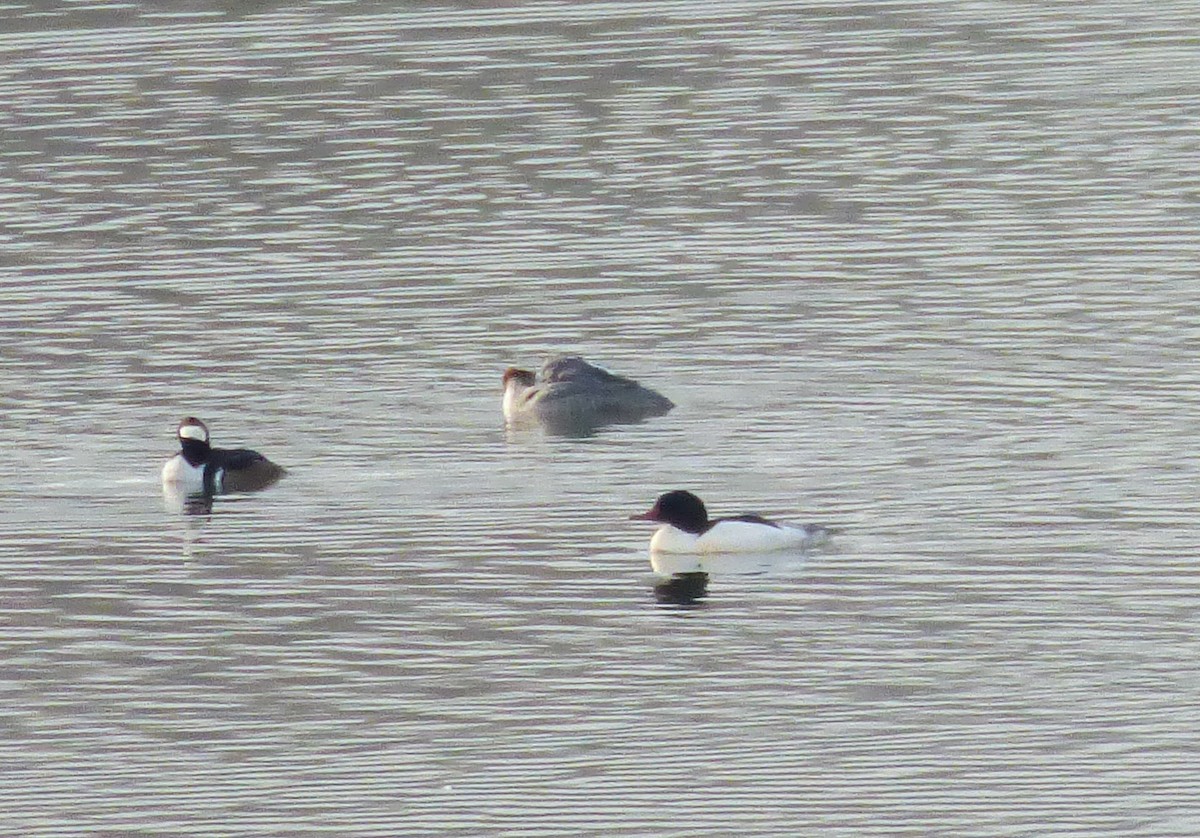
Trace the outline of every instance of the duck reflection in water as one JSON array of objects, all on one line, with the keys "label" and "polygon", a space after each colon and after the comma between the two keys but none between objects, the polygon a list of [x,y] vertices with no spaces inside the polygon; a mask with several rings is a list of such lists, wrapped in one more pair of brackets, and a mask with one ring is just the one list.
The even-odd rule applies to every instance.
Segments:
[{"label": "duck reflection in water", "polygon": [[723,577],[767,576],[794,573],[806,561],[806,555],[799,551],[777,551],[764,553],[678,554],[650,551],[650,565],[657,578],[652,588],[658,603],[688,606],[703,605],[700,601],[707,596],[709,580],[713,574]]},{"label": "duck reflection in water", "polygon": [[186,515],[199,515],[210,516],[213,509],[213,495],[202,493],[190,494],[186,492],[177,484],[163,484],[163,495],[164,505],[168,512],[179,513]]},{"label": "duck reflection in water", "polygon": [[707,596],[707,589],[709,578],[708,573],[696,571],[674,574],[668,577],[658,579],[653,586],[653,591],[657,602],[663,604],[686,606],[698,606],[703,604],[699,601]]},{"label": "duck reflection in water", "polygon": [[675,406],[669,399],[633,380],[612,373],[591,364],[579,356],[554,356],[545,362],[539,374],[515,367],[507,368],[502,377],[504,389],[502,407],[506,422],[510,427],[538,423],[549,432],[557,435],[583,437],[606,425],[620,423],[634,423],[669,412]]}]

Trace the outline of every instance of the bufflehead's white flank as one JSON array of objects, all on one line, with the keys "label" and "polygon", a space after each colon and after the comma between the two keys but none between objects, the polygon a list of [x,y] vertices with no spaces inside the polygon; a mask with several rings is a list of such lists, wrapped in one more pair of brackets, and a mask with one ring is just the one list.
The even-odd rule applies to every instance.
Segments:
[{"label": "bufflehead's white flank", "polygon": [[667,413],[675,406],[669,399],[633,380],[616,375],[589,363],[577,356],[555,356],[546,361],[538,376],[527,370],[511,367],[503,374],[504,395],[502,405],[506,420],[515,423],[531,419],[539,422],[551,430],[567,432],[597,427],[612,423],[635,422]]},{"label": "bufflehead's white flank", "polygon": [[286,471],[256,451],[245,449],[223,449],[210,447],[208,429],[199,419],[188,417],[181,421],[176,435],[181,447],[180,453],[169,459],[162,469],[162,480],[164,487],[189,495],[255,491],[270,486],[281,478]]},{"label": "bufflehead's white flank", "polygon": [[697,496],[685,490],[675,490],[661,495],[650,510],[643,514],[631,516],[631,520],[647,520],[665,524],[654,533],[650,546],[652,552],[687,554],[704,553],[765,553],[787,550],[800,550],[825,542],[830,531],[823,527],[812,525],[803,526],[778,523],[756,515],[743,515],[709,520],[705,506]]}]

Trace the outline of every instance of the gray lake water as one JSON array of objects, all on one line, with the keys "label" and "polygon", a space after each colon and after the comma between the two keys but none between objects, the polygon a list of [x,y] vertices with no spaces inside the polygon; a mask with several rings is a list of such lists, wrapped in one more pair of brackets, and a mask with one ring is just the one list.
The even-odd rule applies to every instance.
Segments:
[{"label": "gray lake water", "polygon": [[[447,4],[11,2],[0,10],[0,835],[507,835],[1156,836],[1200,834],[1200,459],[1200,8],[1195,3],[709,2]],[[842,528],[832,545],[806,555],[715,567],[701,599],[663,597],[647,551],[650,528],[626,518],[676,486],[697,491],[717,514],[751,511]],[[499,373],[569,350],[666,392],[679,406],[669,416],[576,439],[503,429]],[[164,506],[157,477],[179,417],[204,417],[218,446],[252,445],[290,469],[283,483],[259,495],[218,497],[209,515],[184,516]]]}]

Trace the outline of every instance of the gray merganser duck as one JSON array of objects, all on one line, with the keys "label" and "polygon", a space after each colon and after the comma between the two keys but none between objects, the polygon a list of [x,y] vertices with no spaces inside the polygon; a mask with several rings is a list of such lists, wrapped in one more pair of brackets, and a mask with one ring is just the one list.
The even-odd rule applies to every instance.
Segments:
[{"label": "gray merganser duck", "polygon": [[787,550],[800,550],[826,542],[830,531],[822,526],[781,524],[756,515],[742,515],[710,520],[702,500],[689,491],[675,490],[661,495],[650,510],[643,514],[631,516],[631,520],[646,520],[665,524],[655,532],[650,545],[651,552],[686,554],[707,553],[764,553]]},{"label": "gray merganser duck", "polygon": [[589,363],[579,356],[555,356],[546,361],[538,376],[527,370],[510,367],[503,374],[504,394],[502,408],[507,422],[516,423],[531,419],[554,431],[571,431],[588,430],[611,423],[630,423],[665,414],[675,406],[669,399],[631,379],[616,375]]},{"label": "gray merganser duck", "polygon": [[284,475],[285,470],[256,451],[245,449],[223,449],[210,447],[208,429],[201,420],[188,416],[179,423],[176,435],[180,443],[180,453],[169,459],[162,469],[162,481],[165,489],[169,488],[187,495],[212,495],[222,493],[255,491],[272,485]]}]

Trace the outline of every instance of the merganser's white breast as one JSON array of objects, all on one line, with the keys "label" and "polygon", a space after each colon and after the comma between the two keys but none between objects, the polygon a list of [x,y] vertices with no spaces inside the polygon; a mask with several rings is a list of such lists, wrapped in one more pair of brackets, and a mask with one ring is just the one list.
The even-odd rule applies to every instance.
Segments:
[{"label": "merganser's white breast", "polygon": [[690,533],[671,525],[660,527],[653,535],[650,545],[651,552],[684,554],[737,553],[767,553],[788,550],[801,550],[819,542],[824,534],[820,528],[730,520],[715,521],[708,530],[700,534]]},{"label": "merganser's white breast", "polygon": [[536,378],[532,372],[513,367],[509,367],[504,373],[502,378],[504,389],[502,408],[506,421],[513,422],[530,415],[528,411],[528,404],[532,396],[536,395],[537,390],[535,386]]},{"label": "merganser's white breast", "polygon": [[517,403],[520,392],[518,385],[512,384],[506,384],[502,402],[502,410],[506,420],[511,421],[515,420],[518,414]]}]

